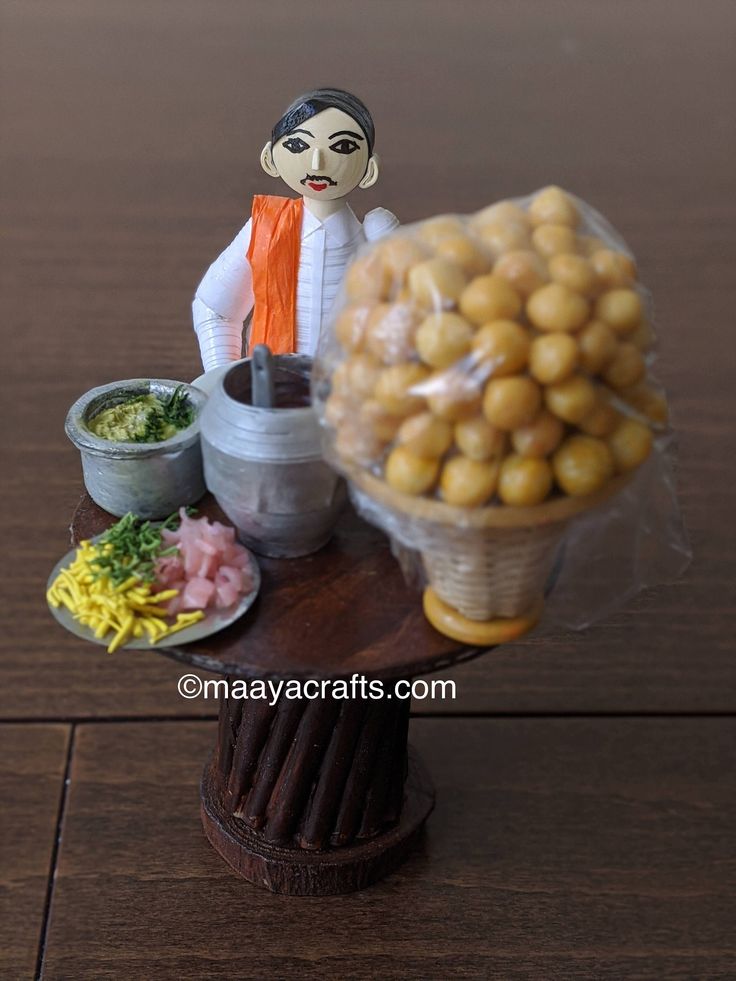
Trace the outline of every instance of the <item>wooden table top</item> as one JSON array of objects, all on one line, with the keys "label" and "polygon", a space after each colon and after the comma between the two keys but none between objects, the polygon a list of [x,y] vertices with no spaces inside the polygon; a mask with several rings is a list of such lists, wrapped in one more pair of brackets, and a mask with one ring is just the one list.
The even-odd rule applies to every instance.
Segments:
[{"label": "wooden table top", "polygon": [[[34,1],[5,7],[0,77],[3,339],[4,624],[0,633],[3,826],[0,904],[0,975],[21,978],[223,977],[393,977],[726,977],[733,974],[733,724],[736,694],[732,421],[736,407],[734,320],[736,297],[734,49],[736,9],[728,0],[645,0],[623,6],[560,1],[405,0],[402,4],[181,2]],[[346,900],[297,902],[262,894],[231,876],[206,847],[198,829],[196,782],[212,733],[213,704],[176,694],[182,666],[147,653],[111,657],[58,631],[44,606],[45,577],[69,545],[68,525],[81,491],[80,459],[62,432],[66,410],[87,388],[113,380],[146,375],[190,379],[200,371],[188,305],[203,271],[243,224],[252,194],[278,190],[260,170],[257,157],[275,119],[298,91],[324,83],[342,85],[364,97],[374,114],[383,172],[377,187],[355,196],[356,213],[383,205],[406,222],[434,213],[468,210],[554,182],[579,194],[609,218],[629,242],[656,305],[661,377],[669,391],[679,443],[679,494],[695,557],[681,581],[648,591],[584,633],[536,635],[443,673],[458,684],[455,701],[416,702],[413,730],[440,791],[424,854],[380,886]]]},{"label": "wooden table top", "polygon": [[[348,678],[354,674],[378,678],[409,678],[479,656],[485,649],[468,647],[439,634],[422,615],[421,590],[406,583],[384,534],[358,517],[349,504],[340,515],[330,542],[316,553],[298,558],[278,559],[256,556],[261,575],[260,589],[254,605],[232,625],[200,641],[160,648],[157,653],[193,667],[218,674],[244,678],[299,679]],[[70,530],[75,544],[103,533],[116,519],[98,506],[85,494],[73,517]],[[197,513],[231,524],[209,493],[197,505]]]}]

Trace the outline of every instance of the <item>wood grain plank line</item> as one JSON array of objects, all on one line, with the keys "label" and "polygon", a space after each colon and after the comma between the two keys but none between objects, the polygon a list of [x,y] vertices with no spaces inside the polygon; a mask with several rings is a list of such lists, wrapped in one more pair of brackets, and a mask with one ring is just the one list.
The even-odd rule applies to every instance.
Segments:
[{"label": "wood grain plank line", "polygon": [[736,722],[732,719],[441,719],[413,719],[409,738],[425,758],[437,788],[437,804],[421,849],[392,876],[366,891],[346,896],[304,900],[270,894],[239,879],[224,866],[203,840],[197,808],[199,770],[215,741],[215,726],[204,723],[89,725],[79,729],[47,948],[45,981],[135,977],[197,979],[231,976],[265,979],[422,978],[430,977],[584,979],[729,977],[736,953],[732,932],[736,898]]},{"label": "wood grain plank line", "polygon": [[60,793],[58,811],[51,855],[48,881],[36,966],[36,981],[40,981],[43,976],[43,969],[46,951],[49,920],[52,908],[59,850],[63,833],[67,805],[71,767],[74,752],[76,728],[72,725],[69,732],[63,778]]},{"label": "wood grain plank line", "polygon": [[19,980],[33,978],[41,948],[47,915],[50,888],[55,867],[59,820],[64,793],[64,779],[71,743],[69,725],[45,724],[36,726],[0,725],[0,866],[0,975]]}]

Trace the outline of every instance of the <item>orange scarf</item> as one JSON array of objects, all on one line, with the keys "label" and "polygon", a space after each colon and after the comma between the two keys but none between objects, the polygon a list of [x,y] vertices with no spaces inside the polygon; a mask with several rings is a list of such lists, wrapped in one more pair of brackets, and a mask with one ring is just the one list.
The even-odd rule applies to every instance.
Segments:
[{"label": "orange scarf", "polygon": [[303,200],[266,195],[256,195],[253,200],[251,237],[247,257],[252,270],[254,309],[250,330],[248,353],[252,356],[253,348],[259,344],[267,344],[273,354],[295,353],[296,349],[296,292],[299,261]]}]

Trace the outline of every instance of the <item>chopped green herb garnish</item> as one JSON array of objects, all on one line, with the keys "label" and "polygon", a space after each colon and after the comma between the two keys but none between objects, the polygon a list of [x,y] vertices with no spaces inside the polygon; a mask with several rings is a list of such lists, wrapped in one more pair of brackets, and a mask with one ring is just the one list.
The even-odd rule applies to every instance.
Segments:
[{"label": "chopped green herb garnish", "polygon": [[195,415],[195,410],[187,395],[183,385],[179,385],[168,397],[160,397],[151,393],[140,395],[104,410],[91,420],[89,427],[96,435],[107,439],[142,443],[157,442],[168,439],[193,423]]},{"label": "chopped green herb garnish", "polygon": [[192,423],[194,416],[194,410],[187,396],[183,386],[178,386],[169,398],[164,404],[163,413],[165,421],[179,429],[185,428]]},{"label": "chopped green herb garnish", "polygon": [[[150,521],[144,521],[129,512],[104,533],[99,540],[99,546],[110,546],[89,563],[96,568],[96,575],[107,575],[113,583],[120,584],[130,577],[135,576],[145,583],[154,580],[155,561],[161,556],[168,554],[174,554],[177,550],[175,546],[168,548],[163,547],[162,533],[164,529],[175,527],[179,519],[178,512],[173,513],[163,522],[154,524]],[[194,513],[196,509],[188,508],[187,513]]]}]

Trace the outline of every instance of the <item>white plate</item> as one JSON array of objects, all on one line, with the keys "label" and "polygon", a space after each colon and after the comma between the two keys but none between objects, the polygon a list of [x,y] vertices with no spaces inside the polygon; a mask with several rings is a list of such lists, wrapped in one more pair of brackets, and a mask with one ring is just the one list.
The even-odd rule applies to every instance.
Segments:
[{"label": "white plate", "polygon": [[[123,645],[119,650],[145,650],[182,645],[203,639],[225,628],[237,620],[248,610],[255,600],[261,586],[261,576],[259,567],[252,553],[248,552],[254,586],[251,592],[241,597],[238,603],[221,610],[214,609],[206,612],[205,618],[154,643],[150,642],[147,637],[135,638]],[[110,644],[113,636],[112,631],[102,638],[95,637],[93,630],[75,620],[69,610],[63,604],[56,608],[49,603],[49,608],[55,619],[70,632],[81,638],[106,647]],[[61,570],[71,564],[76,556],[77,548],[69,551],[55,566],[48,580],[47,589],[51,586]],[[96,543],[104,536],[98,535],[91,540]]]}]

